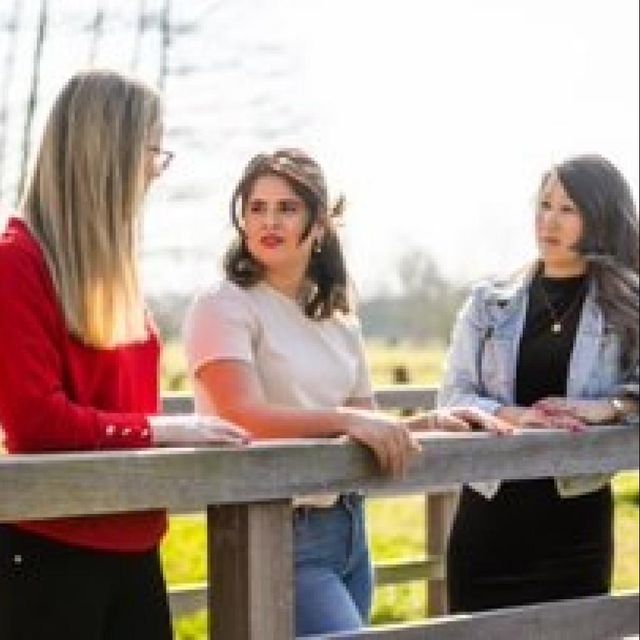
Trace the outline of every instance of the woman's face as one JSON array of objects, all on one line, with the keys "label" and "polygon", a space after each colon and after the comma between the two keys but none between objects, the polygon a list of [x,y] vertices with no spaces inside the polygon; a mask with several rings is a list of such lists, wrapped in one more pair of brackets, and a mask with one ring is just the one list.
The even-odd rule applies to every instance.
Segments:
[{"label": "woman's face", "polygon": [[289,272],[293,275],[305,270],[309,261],[314,241],[321,238],[322,230],[317,223],[313,225],[310,234],[301,241],[307,222],[309,213],[304,202],[294,191],[286,180],[276,175],[265,175],[256,179],[249,193],[243,214],[245,236],[248,250],[254,258],[266,268],[267,272]]},{"label": "woman's face", "polygon": [[540,258],[546,265],[561,266],[572,266],[584,261],[582,257],[575,249],[582,238],[583,226],[582,214],[576,205],[569,197],[559,179],[555,174],[551,174],[540,191],[535,225],[536,237]]}]

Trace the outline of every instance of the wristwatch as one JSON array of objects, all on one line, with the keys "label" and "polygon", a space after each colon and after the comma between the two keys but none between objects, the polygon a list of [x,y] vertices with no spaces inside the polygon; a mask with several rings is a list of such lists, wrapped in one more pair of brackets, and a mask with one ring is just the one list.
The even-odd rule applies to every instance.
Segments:
[{"label": "wristwatch", "polygon": [[609,399],[609,403],[613,410],[614,414],[614,421],[620,421],[625,417],[627,413],[627,409],[624,402],[621,398],[617,397],[613,397]]}]

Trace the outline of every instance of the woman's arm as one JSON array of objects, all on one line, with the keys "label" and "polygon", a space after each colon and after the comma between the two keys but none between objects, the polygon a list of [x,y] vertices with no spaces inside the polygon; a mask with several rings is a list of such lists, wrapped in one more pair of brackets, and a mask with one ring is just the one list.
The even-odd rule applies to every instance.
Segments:
[{"label": "woman's arm", "polygon": [[631,422],[637,422],[638,408],[638,400],[631,397],[616,397],[597,399],[578,399],[559,397],[548,397],[536,403],[534,407],[549,414],[561,416],[569,416],[579,419],[588,424],[611,424]]},{"label": "woman's arm", "polygon": [[5,432],[7,447],[12,452],[24,452],[131,448],[151,445],[152,436],[146,416],[141,414],[104,411],[72,402],[64,392],[64,364],[61,349],[62,327],[58,310],[34,256],[10,243],[0,243],[0,334],[2,341],[0,356],[0,420]]},{"label": "woman's arm", "polygon": [[500,407],[495,415],[499,419],[515,428],[560,429],[564,429],[575,432],[579,432],[583,430],[585,426],[585,420],[581,417],[562,412],[555,412],[544,409],[535,405],[531,407],[507,406]]},{"label": "woman's arm", "polygon": [[[461,310],[455,324],[442,382],[438,396],[438,405],[456,409],[456,415],[482,428],[498,433],[507,433],[513,427],[563,428],[573,430],[580,430],[583,425],[580,420],[570,416],[556,415],[527,407],[507,406],[486,394],[482,378],[482,359],[486,341],[491,338],[492,327],[483,320],[483,305],[482,290],[479,286],[473,292]],[[476,416],[457,413],[464,408],[476,411]]]},{"label": "woman's arm", "polygon": [[438,394],[438,405],[446,407],[463,406],[476,408],[494,415],[502,405],[499,401],[484,394],[479,366],[485,341],[490,337],[490,327],[482,325],[481,316],[481,296],[479,287],[470,296],[459,313],[454,326],[442,381]]},{"label": "woman's arm", "polygon": [[196,371],[196,378],[203,386],[218,415],[245,428],[257,438],[333,437],[345,434],[344,424],[347,418],[337,410],[304,410],[275,405],[265,401],[259,381],[251,364],[234,360],[217,360],[206,363]]},{"label": "woman's arm", "polygon": [[212,405],[220,416],[241,426],[256,438],[314,438],[346,435],[360,442],[372,450],[383,470],[394,475],[401,475],[406,470],[410,458],[419,448],[408,429],[397,420],[374,411],[372,402],[362,398],[352,403],[356,405],[319,410],[294,408],[276,405],[266,401],[252,365],[245,362],[230,360],[215,360],[202,365],[194,375],[202,385]]},{"label": "woman's arm", "polygon": [[235,427],[209,417],[191,416],[147,416],[142,413],[106,411],[73,402],[64,391],[65,364],[63,350],[64,326],[40,264],[30,255],[18,247],[0,244],[0,335],[3,339],[0,354],[0,447],[6,442],[8,450],[14,452],[32,452],[135,448],[153,445],[235,444],[246,442],[248,435]]},{"label": "woman's arm", "polygon": [[608,396],[597,398],[583,398],[550,397],[545,398],[536,403],[534,407],[551,414],[572,416],[579,419],[588,424],[615,424],[622,423],[638,425],[639,399],[639,366],[637,362],[635,366],[624,372],[620,366],[618,382]]}]

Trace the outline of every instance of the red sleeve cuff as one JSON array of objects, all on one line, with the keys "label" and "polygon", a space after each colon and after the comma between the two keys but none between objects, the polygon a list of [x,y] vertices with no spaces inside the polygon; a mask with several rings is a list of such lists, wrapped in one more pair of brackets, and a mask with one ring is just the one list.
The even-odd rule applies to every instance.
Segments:
[{"label": "red sleeve cuff", "polygon": [[147,418],[138,414],[101,414],[98,420],[98,449],[113,450],[139,448],[146,448],[152,446],[152,433]]}]

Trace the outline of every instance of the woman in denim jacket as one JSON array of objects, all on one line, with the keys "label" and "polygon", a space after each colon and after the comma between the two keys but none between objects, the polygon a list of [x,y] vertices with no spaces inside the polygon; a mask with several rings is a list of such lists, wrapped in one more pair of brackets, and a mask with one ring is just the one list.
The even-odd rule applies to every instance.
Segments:
[{"label": "woman in denim jacket", "polygon": [[[485,410],[518,428],[524,427],[581,429],[585,424],[637,421],[638,373],[638,217],[630,188],[618,170],[601,156],[580,156],[563,162],[544,175],[539,191],[535,228],[539,257],[535,264],[505,284],[485,283],[476,287],[460,314],[454,332],[439,401],[442,406],[464,405]],[[452,528],[447,559],[448,590],[451,612],[473,611],[604,593],[610,589],[613,550],[611,489],[606,475],[482,483],[463,488]]]}]

